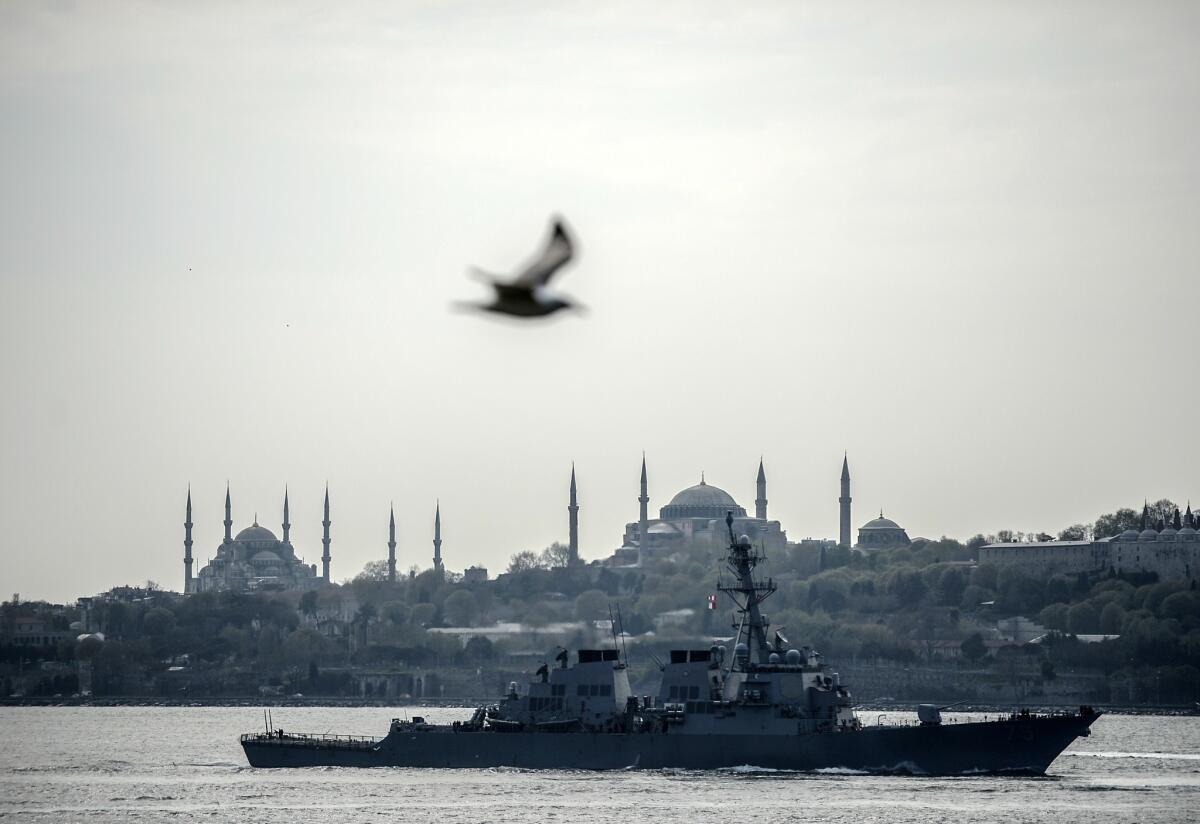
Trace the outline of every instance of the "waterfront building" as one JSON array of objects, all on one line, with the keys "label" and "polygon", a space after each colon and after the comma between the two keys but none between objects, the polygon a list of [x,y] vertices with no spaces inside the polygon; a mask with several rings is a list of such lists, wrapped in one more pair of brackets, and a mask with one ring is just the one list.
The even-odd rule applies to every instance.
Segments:
[{"label": "waterfront building", "polygon": [[1118,535],[1090,541],[1056,541],[988,544],[979,549],[979,562],[993,564],[1018,563],[1030,570],[1043,574],[1056,572],[1079,573],[1109,572],[1113,574],[1153,573],[1161,580],[1182,580],[1194,582],[1200,577],[1200,516],[1193,514],[1189,505],[1185,515],[1176,510],[1171,521],[1151,525],[1148,507],[1144,507],[1140,530],[1130,529]]}]

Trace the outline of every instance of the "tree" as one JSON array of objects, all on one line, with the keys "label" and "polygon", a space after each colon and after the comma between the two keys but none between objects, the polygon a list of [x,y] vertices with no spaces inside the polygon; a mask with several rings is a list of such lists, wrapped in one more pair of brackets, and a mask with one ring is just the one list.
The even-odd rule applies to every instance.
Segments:
[{"label": "tree", "polygon": [[1082,524],[1075,524],[1064,528],[1059,532],[1058,539],[1064,541],[1081,541],[1088,540],[1089,526]]},{"label": "tree", "polygon": [[970,583],[975,586],[990,590],[995,590],[997,585],[997,569],[995,565],[983,563],[978,565],[972,570]]},{"label": "tree", "polygon": [[396,626],[401,626],[409,622],[411,611],[410,607],[405,603],[401,601],[388,601],[381,607],[380,614],[383,619]]},{"label": "tree", "polygon": [[473,595],[467,590],[459,589],[449,595],[443,603],[443,612],[448,622],[455,626],[473,626],[479,614],[478,603]]},{"label": "tree", "polygon": [[600,619],[608,616],[609,598],[602,590],[585,590],[575,599],[575,613],[580,620],[587,621]]},{"label": "tree", "polygon": [[381,560],[374,560],[366,563],[360,573],[354,577],[354,581],[358,582],[367,581],[384,581],[388,580],[389,567],[387,561]]},{"label": "tree", "polygon": [[514,574],[521,573],[535,569],[544,568],[541,559],[537,553],[531,550],[525,550],[512,554],[507,572]]},{"label": "tree", "polygon": [[916,608],[926,593],[927,589],[923,579],[919,572],[906,569],[900,569],[893,572],[888,583],[888,593],[898,599],[902,608]]},{"label": "tree", "polygon": [[1200,618],[1200,595],[1193,591],[1182,591],[1169,595],[1163,599],[1159,608],[1159,614],[1164,618],[1172,618],[1184,621],[1190,619],[1195,620]]},{"label": "tree", "polygon": [[1068,602],[1071,598],[1071,581],[1063,576],[1056,575],[1047,580],[1044,591],[1044,601],[1050,604],[1058,602]]},{"label": "tree", "polygon": [[974,632],[961,643],[960,648],[963,655],[968,661],[975,662],[981,660],[987,653],[987,649],[980,632]]},{"label": "tree", "polygon": [[431,625],[436,615],[436,606],[431,603],[418,603],[411,609],[411,622],[416,625],[422,627],[427,627]]},{"label": "tree", "polygon": [[283,643],[282,648],[284,659],[290,666],[301,667],[306,667],[329,653],[331,649],[331,642],[319,633],[310,628],[301,628],[290,634]]},{"label": "tree", "polygon": [[1067,614],[1067,625],[1068,631],[1074,634],[1088,634],[1096,632],[1099,624],[1099,615],[1095,607],[1090,602],[1081,602],[1070,607]]},{"label": "tree", "polygon": [[318,594],[316,590],[308,590],[302,594],[299,600],[298,608],[299,612],[310,617],[315,616],[318,610]]},{"label": "tree", "polygon": [[1100,613],[1099,620],[1100,631],[1105,634],[1119,634],[1125,617],[1125,611],[1118,603],[1110,602],[1103,609]]},{"label": "tree", "polygon": [[161,637],[172,631],[176,625],[176,617],[170,610],[160,607],[153,607],[143,615],[142,622],[143,628],[146,634],[157,637]]},{"label": "tree", "polygon": [[1141,517],[1140,513],[1128,508],[1120,508],[1116,512],[1098,517],[1092,529],[1093,536],[1097,540],[1118,535],[1127,530],[1136,530],[1140,528]]},{"label": "tree", "polygon": [[1038,621],[1048,628],[1062,632],[1067,630],[1068,613],[1069,607],[1064,603],[1052,603],[1040,611]]},{"label": "tree", "polygon": [[1175,503],[1165,498],[1150,504],[1150,516],[1153,522],[1161,521],[1160,520],[1168,524],[1172,523],[1174,514],[1178,507]]},{"label": "tree", "polygon": [[378,611],[376,607],[373,603],[368,601],[361,604],[356,614],[356,621],[364,625],[368,625],[375,621],[378,616]]},{"label": "tree", "polygon": [[556,541],[542,551],[539,557],[539,565],[551,569],[569,567],[571,560],[571,551],[568,545]]},{"label": "tree", "polygon": [[937,586],[939,603],[945,606],[956,606],[960,603],[966,587],[966,579],[962,571],[956,567],[948,567],[940,573]]}]

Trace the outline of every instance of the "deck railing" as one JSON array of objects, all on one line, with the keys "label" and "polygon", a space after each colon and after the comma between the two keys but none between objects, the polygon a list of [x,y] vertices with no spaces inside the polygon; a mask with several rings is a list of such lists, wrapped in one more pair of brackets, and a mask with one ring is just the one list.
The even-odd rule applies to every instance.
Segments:
[{"label": "deck railing", "polygon": [[250,743],[260,746],[272,746],[298,748],[372,750],[379,744],[378,739],[362,736],[297,733],[277,733],[252,733],[244,734],[239,738],[243,744]]}]

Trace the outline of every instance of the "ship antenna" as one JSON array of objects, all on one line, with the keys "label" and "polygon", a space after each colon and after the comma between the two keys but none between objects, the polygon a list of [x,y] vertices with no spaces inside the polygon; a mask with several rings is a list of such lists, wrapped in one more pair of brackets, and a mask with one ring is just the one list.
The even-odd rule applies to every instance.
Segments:
[{"label": "ship antenna", "polygon": [[629,664],[625,636],[620,608],[618,603],[617,608],[617,619],[620,630],[620,635],[622,651],[624,656],[626,669]]}]

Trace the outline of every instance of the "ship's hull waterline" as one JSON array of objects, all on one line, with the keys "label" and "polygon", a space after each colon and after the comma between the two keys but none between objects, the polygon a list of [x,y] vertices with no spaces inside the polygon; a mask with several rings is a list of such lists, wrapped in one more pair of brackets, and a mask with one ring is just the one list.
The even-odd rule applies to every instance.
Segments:
[{"label": "ship's hull waterline", "polygon": [[523,732],[467,731],[441,727],[425,730],[395,730],[381,740],[350,746],[317,738],[246,736],[241,740],[250,765],[257,767],[345,766],[366,767],[581,769],[591,770],[671,768],[705,770],[743,767],[797,771],[850,770],[863,772],[950,775],[990,773],[1043,774],[1058,755],[1080,736],[1084,736],[1099,713],[1082,715],[1031,716],[995,721],[917,726],[879,726],[809,735],[701,735],[681,733]]}]

